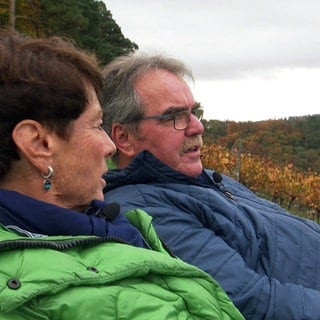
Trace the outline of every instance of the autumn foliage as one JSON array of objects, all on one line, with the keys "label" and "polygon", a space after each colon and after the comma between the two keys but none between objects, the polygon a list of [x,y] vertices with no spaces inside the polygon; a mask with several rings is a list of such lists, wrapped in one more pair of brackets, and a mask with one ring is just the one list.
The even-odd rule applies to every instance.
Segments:
[{"label": "autumn foliage", "polygon": [[320,218],[320,175],[309,170],[304,172],[299,171],[290,163],[280,166],[267,157],[261,157],[248,153],[241,152],[235,147],[229,149],[220,145],[214,144],[205,144],[202,148],[202,157],[204,168],[210,168],[225,174],[239,181],[256,193],[286,208],[292,212],[314,220],[319,222]]}]

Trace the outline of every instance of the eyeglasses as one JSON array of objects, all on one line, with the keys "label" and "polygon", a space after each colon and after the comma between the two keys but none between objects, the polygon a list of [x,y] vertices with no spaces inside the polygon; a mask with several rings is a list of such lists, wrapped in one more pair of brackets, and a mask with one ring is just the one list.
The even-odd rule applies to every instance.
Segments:
[{"label": "eyeglasses", "polygon": [[186,110],[180,111],[176,111],[169,114],[165,114],[156,116],[144,116],[139,120],[162,120],[163,122],[167,122],[173,120],[174,128],[177,130],[185,130],[187,127],[190,121],[191,117],[191,115],[195,116],[199,121],[201,121],[203,117],[203,111],[204,113],[203,107],[198,107],[196,108],[195,108],[190,111]]}]

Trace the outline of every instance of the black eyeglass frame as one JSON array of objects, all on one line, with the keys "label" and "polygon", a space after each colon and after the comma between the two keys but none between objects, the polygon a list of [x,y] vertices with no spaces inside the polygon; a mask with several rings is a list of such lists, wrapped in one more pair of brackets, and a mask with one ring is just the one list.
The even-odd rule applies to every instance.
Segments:
[{"label": "black eyeglass frame", "polygon": [[[139,119],[142,120],[173,120],[174,128],[179,131],[185,130],[188,125],[189,124],[191,115],[194,115],[200,122],[203,118],[204,108],[201,106],[194,108],[191,111],[187,110],[175,111],[171,113],[160,115],[148,116],[144,116]],[[181,114],[188,114],[188,121],[186,122],[186,126],[183,128],[177,128],[176,125],[176,117]]]}]

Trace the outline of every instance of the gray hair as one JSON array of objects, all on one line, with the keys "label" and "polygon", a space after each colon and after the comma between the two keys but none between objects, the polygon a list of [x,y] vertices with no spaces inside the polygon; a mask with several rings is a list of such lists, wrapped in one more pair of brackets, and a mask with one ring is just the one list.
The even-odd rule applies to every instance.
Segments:
[{"label": "gray hair", "polygon": [[135,89],[135,83],[138,77],[152,70],[157,69],[165,70],[183,78],[187,77],[193,80],[193,76],[191,71],[184,63],[177,59],[159,54],[148,54],[140,52],[135,52],[128,55],[117,57],[103,68],[103,74],[105,81],[102,98],[102,105],[105,114],[104,127],[111,138],[111,129],[113,123],[119,123],[126,124],[128,129],[134,134],[137,131],[138,121],[144,114],[144,107],[138,94]]}]

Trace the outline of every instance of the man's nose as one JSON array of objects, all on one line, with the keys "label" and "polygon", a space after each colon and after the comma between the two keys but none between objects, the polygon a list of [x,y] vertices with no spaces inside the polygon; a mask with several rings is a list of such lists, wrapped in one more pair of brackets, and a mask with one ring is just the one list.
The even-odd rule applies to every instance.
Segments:
[{"label": "man's nose", "polygon": [[190,121],[185,131],[185,134],[188,136],[197,135],[201,134],[202,136],[204,129],[203,125],[201,122],[195,115],[191,114]]}]

